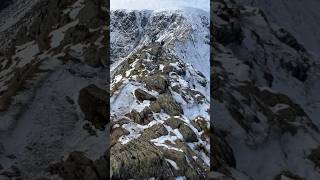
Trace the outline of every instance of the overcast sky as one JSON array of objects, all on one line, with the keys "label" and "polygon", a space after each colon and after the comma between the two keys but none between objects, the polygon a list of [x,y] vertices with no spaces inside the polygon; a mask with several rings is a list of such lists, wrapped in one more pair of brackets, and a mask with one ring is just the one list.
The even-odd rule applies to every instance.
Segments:
[{"label": "overcast sky", "polygon": [[209,11],[210,7],[210,0],[111,0],[110,3],[111,9],[134,9],[138,10],[143,9],[147,9],[151,10],[168,8],[177,7],[193,7],[205,10],[205,11]]}]

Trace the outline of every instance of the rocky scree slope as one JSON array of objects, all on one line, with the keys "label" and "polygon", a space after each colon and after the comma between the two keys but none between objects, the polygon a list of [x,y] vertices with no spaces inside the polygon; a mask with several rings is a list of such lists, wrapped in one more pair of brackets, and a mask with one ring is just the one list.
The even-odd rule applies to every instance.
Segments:
[{"label": "rocky scree slope", "polygon": [[95,0],[63,0],[59,1],[49,0],[40,1],[18,0],[1,12],[8,12],[9,17],[1,15],[0,35],[1,39],[0,58],[0,179],[107,179],[108,162],[106,158],[108,136],[107,101],[106,80],[108,76],[107,29],[106,2]]},{"label": "rocky scree slope", "polygon": [[222,0],[214,0],[211,5],[212,9],[211,26],[213,46],[211,83],[212,97],[211,101],[213,105],[211,110],[214,127],[213,154],[212,158],[214,171],[212,174],[214,179],[319,179],[319,163],[318,159],[319,145],[319,97],[316,93],[319,89],[319,69],[318,60],[313,56],[287,31],[269,22],[266,15],[258,8],[237,5],[234,1]]},{"label": "rocky scree slope", "polygon": [[[113,58],[111,68],[111,133],[110,165],[112,177],[116,179],[131,179],[168,178],[207,179],[210,165],[209,155],[210,151],[209,133],[210,129],[209,106],[209,95],[210,89],[208,76],[210,71],[209,66],[198,70],[198,63],[209,64],[209,17],[207,13],[194,9],[139,11],[117,10],[111,12],[111,57]],[[186,56],[201,47],[205,47],[194,54]]]}]

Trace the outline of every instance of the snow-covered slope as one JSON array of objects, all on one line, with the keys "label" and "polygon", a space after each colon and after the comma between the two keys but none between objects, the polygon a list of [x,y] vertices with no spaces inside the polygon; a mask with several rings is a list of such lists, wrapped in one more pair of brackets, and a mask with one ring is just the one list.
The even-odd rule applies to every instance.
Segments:
[{"label": "snow-covered slope", "polygon": [[284,29],[270,22],[261,10],[252,6],[241,7],[231,1],[217,0],[212,3],[213,10],[212,25],[214,46],[213,57],[212,93],[213,97],[212,119],[215,124],[214,158],[216,162],[215,168],[219,173],[213,173],[216,178],[228,177],[238,179],[319,179],[320,175],[318,168],[317,154],[320,140],[319,129],[319,114],[320,110],[318,93],[319,87],[319,60],[308,51],[294,36]]},{"label": "snow-covered slope", "polygon": [[[50,0],[35,1],[29,0],[18,0],[1,12],[0,37],[1,41],[0,52],[0,179],[76,179],[80,176],[89,179],[108,177],[94,168],[107,167],[107,162],[104,154],[107,150],[108,139],[105,127],[107,123],[107,93],[105,87],[107,76],[107,63],[106,20],[106,2],[91,0],[64,0],[60,1]],[[80,171],[83,166],[87,167],[87,171]],[[94,107],[100,111],[93,110],[87,107]]]},{"label": "snow-covered slope", "polygon": [[152,178],[184,177],[194,179],[208,178],[210,163],[209,153],[210,149],[209,136],[210,119],[209,115],[210,79],[209,42],[209,13],[196,9],[183,8],[176,10],[138,11],[116,10],[111,12],[111,49],[114,53],[111,77],[111,117],[112,123],[111,138],[111,168],[113,177],[122,179],[135,178],[139,179]]}]

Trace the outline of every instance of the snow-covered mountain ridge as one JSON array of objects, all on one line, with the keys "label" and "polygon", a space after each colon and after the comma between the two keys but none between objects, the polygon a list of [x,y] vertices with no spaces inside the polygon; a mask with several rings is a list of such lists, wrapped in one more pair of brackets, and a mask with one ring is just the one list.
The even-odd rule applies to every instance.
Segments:
[{"label": "snow-covered mountain ridge", "polygon": [[[153,11],[149,10],[142,11],[126,10],[116,10],[111,12],[111,54],[112,60],[117,61],[117,58],[121,58],[125,57],[137,47],[142,46],[151,42],[159,42],[164,41],[166,42],[165,46],[175,46],[177,52],[181,57],[186,56],[191,56],[186,60],[195,61],[198,59],[209,59],[209,31],[207,30],[209,25],[209,13],[199,9],[189,8],[183,8],[178,10],[165,10],[167,9]],[[204,72],[207,78],[209,78],[209,68],[204,68]],[[198,62],[190,62],[199,69]],[[209,62],[200,62],[203,63],[207,63],[206,66],[210,66]],[[191,48],[197,49],[191,52]],[[188,38],[188,41],[183,38]]]},{"label": "snow-covered mountain ridge", "polygon": [[210,163],[209,153],[210,149],[209,134],[210,128],[209,105],[210,88],[209,83],[210,78],[209,43],[209,14],[197,9],[180,9],[175,10],[138,11],[118,10],[111,12],[111,56],[113,64],[111,66],[112,75],[111,90],[111,119],[112,123],[111,138],[111,168],[113,178],[128,179],[181,177],[195,179],[208,178]]}]

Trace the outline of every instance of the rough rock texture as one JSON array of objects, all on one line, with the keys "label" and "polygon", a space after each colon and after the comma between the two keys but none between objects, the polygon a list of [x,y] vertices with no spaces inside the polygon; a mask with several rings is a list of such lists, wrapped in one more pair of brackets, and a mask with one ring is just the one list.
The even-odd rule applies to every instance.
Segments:
[{"label": "rough rock texture", "polygon": [[82,111],[85,115],[85,119],[91,121],[94,126],[99,129],[103,129],[108,122],[109,120],[106,118],[107,114],[107,109],[110,107],[106,106],[110,103],[107,103],[107,93],[105,90],[101,89],[94,85],[90,85],[80,90],[79,94],[78,103]]},{"label": "rough rock texture", "polygon": [[[106,152],[109,141],[107,134],[109,132],[107,114],[108,104],[106,87],[108,54],[107,30],[106,1],[92,0],[17,0],[0,12],[0,132],[0,179],[62,179],[108,179],[108,161]],[[60,171],[49,171],[51,165],[60,162]]]},{"label": "rough rock texture", "polygon": [[[212,97],[211,101],[213,105],[211,112],[214,116],[212,119],[214,124],[213,145],[213,171],[211,175],[214,179],[314,179],[319,179],[320,174],[317,169],[318,160],[317,149],[319,145],[319,108],[317,91],[319,87],[316,82],[319,77],[319,59],[311,53],[287,30],[276,25],[272,20],[267,18],[273,15],[266,16],[264,12],[256,7],[244,6],[237,4],[233,1],[225,0],[216,0],[212,2],[211,26],[213,34],[212,39],[213,44],[212,59]],[[260,6],[264,2],[254,0],[250,2],[259,2]],[[274,2],[278,8],[282,8],[279,3]],[[274,3],[268,1],[268,6]],[[294,12],[291,16],[297,16]],[[201,129],[194,123],[197,129]]]}]

